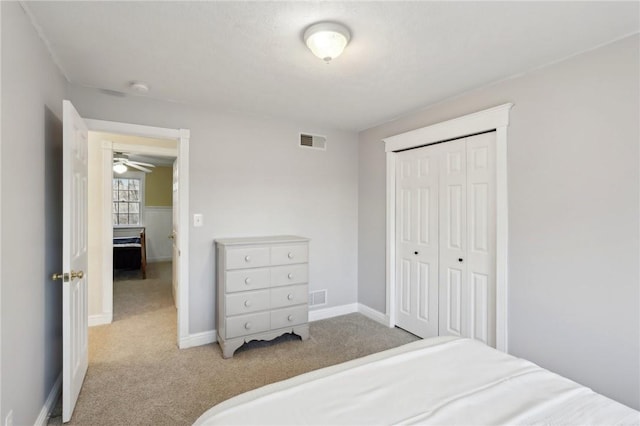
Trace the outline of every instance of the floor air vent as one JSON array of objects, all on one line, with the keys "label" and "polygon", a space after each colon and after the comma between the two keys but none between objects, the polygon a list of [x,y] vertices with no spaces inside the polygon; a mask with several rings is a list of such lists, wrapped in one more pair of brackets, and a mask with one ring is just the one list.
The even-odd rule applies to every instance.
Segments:
[{"label": "floor air vent", "polygon": [[326,141],[327,143],[326,137],[322,136],[302,133],[300,135],[300,146],[306,148],[311,148],[323,150],[326,150]]},{"label": "floor air vent", "polygon": [[326,290],[322,290],[311,292],[309,295],[309,304],[310,306],[319,305],[325,305],[327,302],[327,290],[325,289]]}]

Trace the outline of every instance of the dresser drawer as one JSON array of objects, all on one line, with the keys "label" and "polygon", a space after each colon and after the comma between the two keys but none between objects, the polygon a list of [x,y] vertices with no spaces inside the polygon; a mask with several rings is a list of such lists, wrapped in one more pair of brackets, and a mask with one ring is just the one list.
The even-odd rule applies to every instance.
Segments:
[{"label": "dresser drawer", "polygon": [[308,304],[308,286],[304,284],[292,286],[280,287],[271,289],[271,308],[279,308],[293,305]]},{"label": "dresser drawer", "polygon": [[271,311],[271,329],[276,329],[308,323],[308,314],[307,305],[299,306]]},{"label": "dresser drawer", "polygon": [[298,265],[294,265],[271,267],[271,286],[281,286],[294,284],[307,283],[308,281],[308,264],[302,264]]},{"label": "dresser drawer", "polygon": [[225,306],[227,315],[233,315],[244,314],[269,309],[270,294],[269,290],[261,290],[257,291],[254,291],[230,294],[225,296],[226,305]]},{"label": "dresser drawer", "polygon": [[265,268],[258,268],[256,269],[244,269],[229,271],[225,272],[226,291],[231,293],[241,291],[245,291],[264,288],[268,288],[270,285],[270,270]]},{"label": "dresser drawer", "polygon": [[270,318],[271,312],[262,312],[258,313],[226,318],[226,337],[227,339],[266,331],[270,329]]},{"label": "dresser drawer", "polygon": [[308,263],[308,244],[296,244],[292,245],[273,246],[271,249],[271,265],[282,265],[300,263]]},{"label": "dresser drawer", "polygon": [[237,248],[230,248],[226,250],[226,265],[222,265],[226,269],[230,269],[251,268],[268,266],[270,262],[270,251],[268,247],[241,247]]}]

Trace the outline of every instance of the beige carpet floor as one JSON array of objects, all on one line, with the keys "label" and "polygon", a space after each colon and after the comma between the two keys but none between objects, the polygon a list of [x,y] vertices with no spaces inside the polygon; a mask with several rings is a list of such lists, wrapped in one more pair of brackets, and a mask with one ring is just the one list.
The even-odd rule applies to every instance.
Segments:
[{"label": "beige carpet floor", "polygon": [[[352,314],[310,323],[310,340],[302,341],[296,336],[286,335],[270,342],[252,342],[241,347],[231,359],[223,360],[219,346],[215,343],[188,349],[179,350],[176,345],[176,313],[171,293],[171,263],[149,264],[147,280],[127,279],[114,282],[114,319],[113,324],[89,328],[89,368],[70,425],[190,425],[205,411],[212,406],[240,393],[306,372],[363,356],[414,341],[416,337],[399,329],[390,329],[359,314]],[[59,403],[48,424],[61,424],[60,407]]]}]

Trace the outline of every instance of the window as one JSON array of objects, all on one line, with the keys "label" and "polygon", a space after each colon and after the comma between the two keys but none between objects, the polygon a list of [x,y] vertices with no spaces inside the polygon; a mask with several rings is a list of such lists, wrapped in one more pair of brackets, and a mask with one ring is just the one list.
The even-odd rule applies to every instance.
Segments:
[{"label": "window", "polygon": [[128,173],[113,178],[113,201],[112,214],[114,226],[140,226],[142,222],[144,176],[136,176],[138,173]]}]

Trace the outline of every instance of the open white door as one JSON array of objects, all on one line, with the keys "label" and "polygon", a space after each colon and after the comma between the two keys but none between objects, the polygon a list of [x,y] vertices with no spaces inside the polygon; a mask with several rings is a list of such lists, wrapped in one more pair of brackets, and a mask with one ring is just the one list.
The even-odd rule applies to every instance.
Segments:
[{"label": "open white door", "polygon": [[68,422],[73,412],[88,366],[88,319],[87,304],[88,297],[87,274],[87,216],[88,130],[83,120],[70,102],[65,100],[63,104],[63,260],[62,268],[63,292],[63,378],[62,382],[63,396],[63,422]]},{"label": "open white door", "polygon": [[172,286],[175,306],[179,310],[179,295],[180,261],[179,256],[180,256],[178,232],[179,232],[179,221],[180,217],[179,212],[179,195],[178,191],[179,179],[179,175],[178,160],[176,159],[173,163],[172,197],[172,234],[169,236],[172,240]]}]

